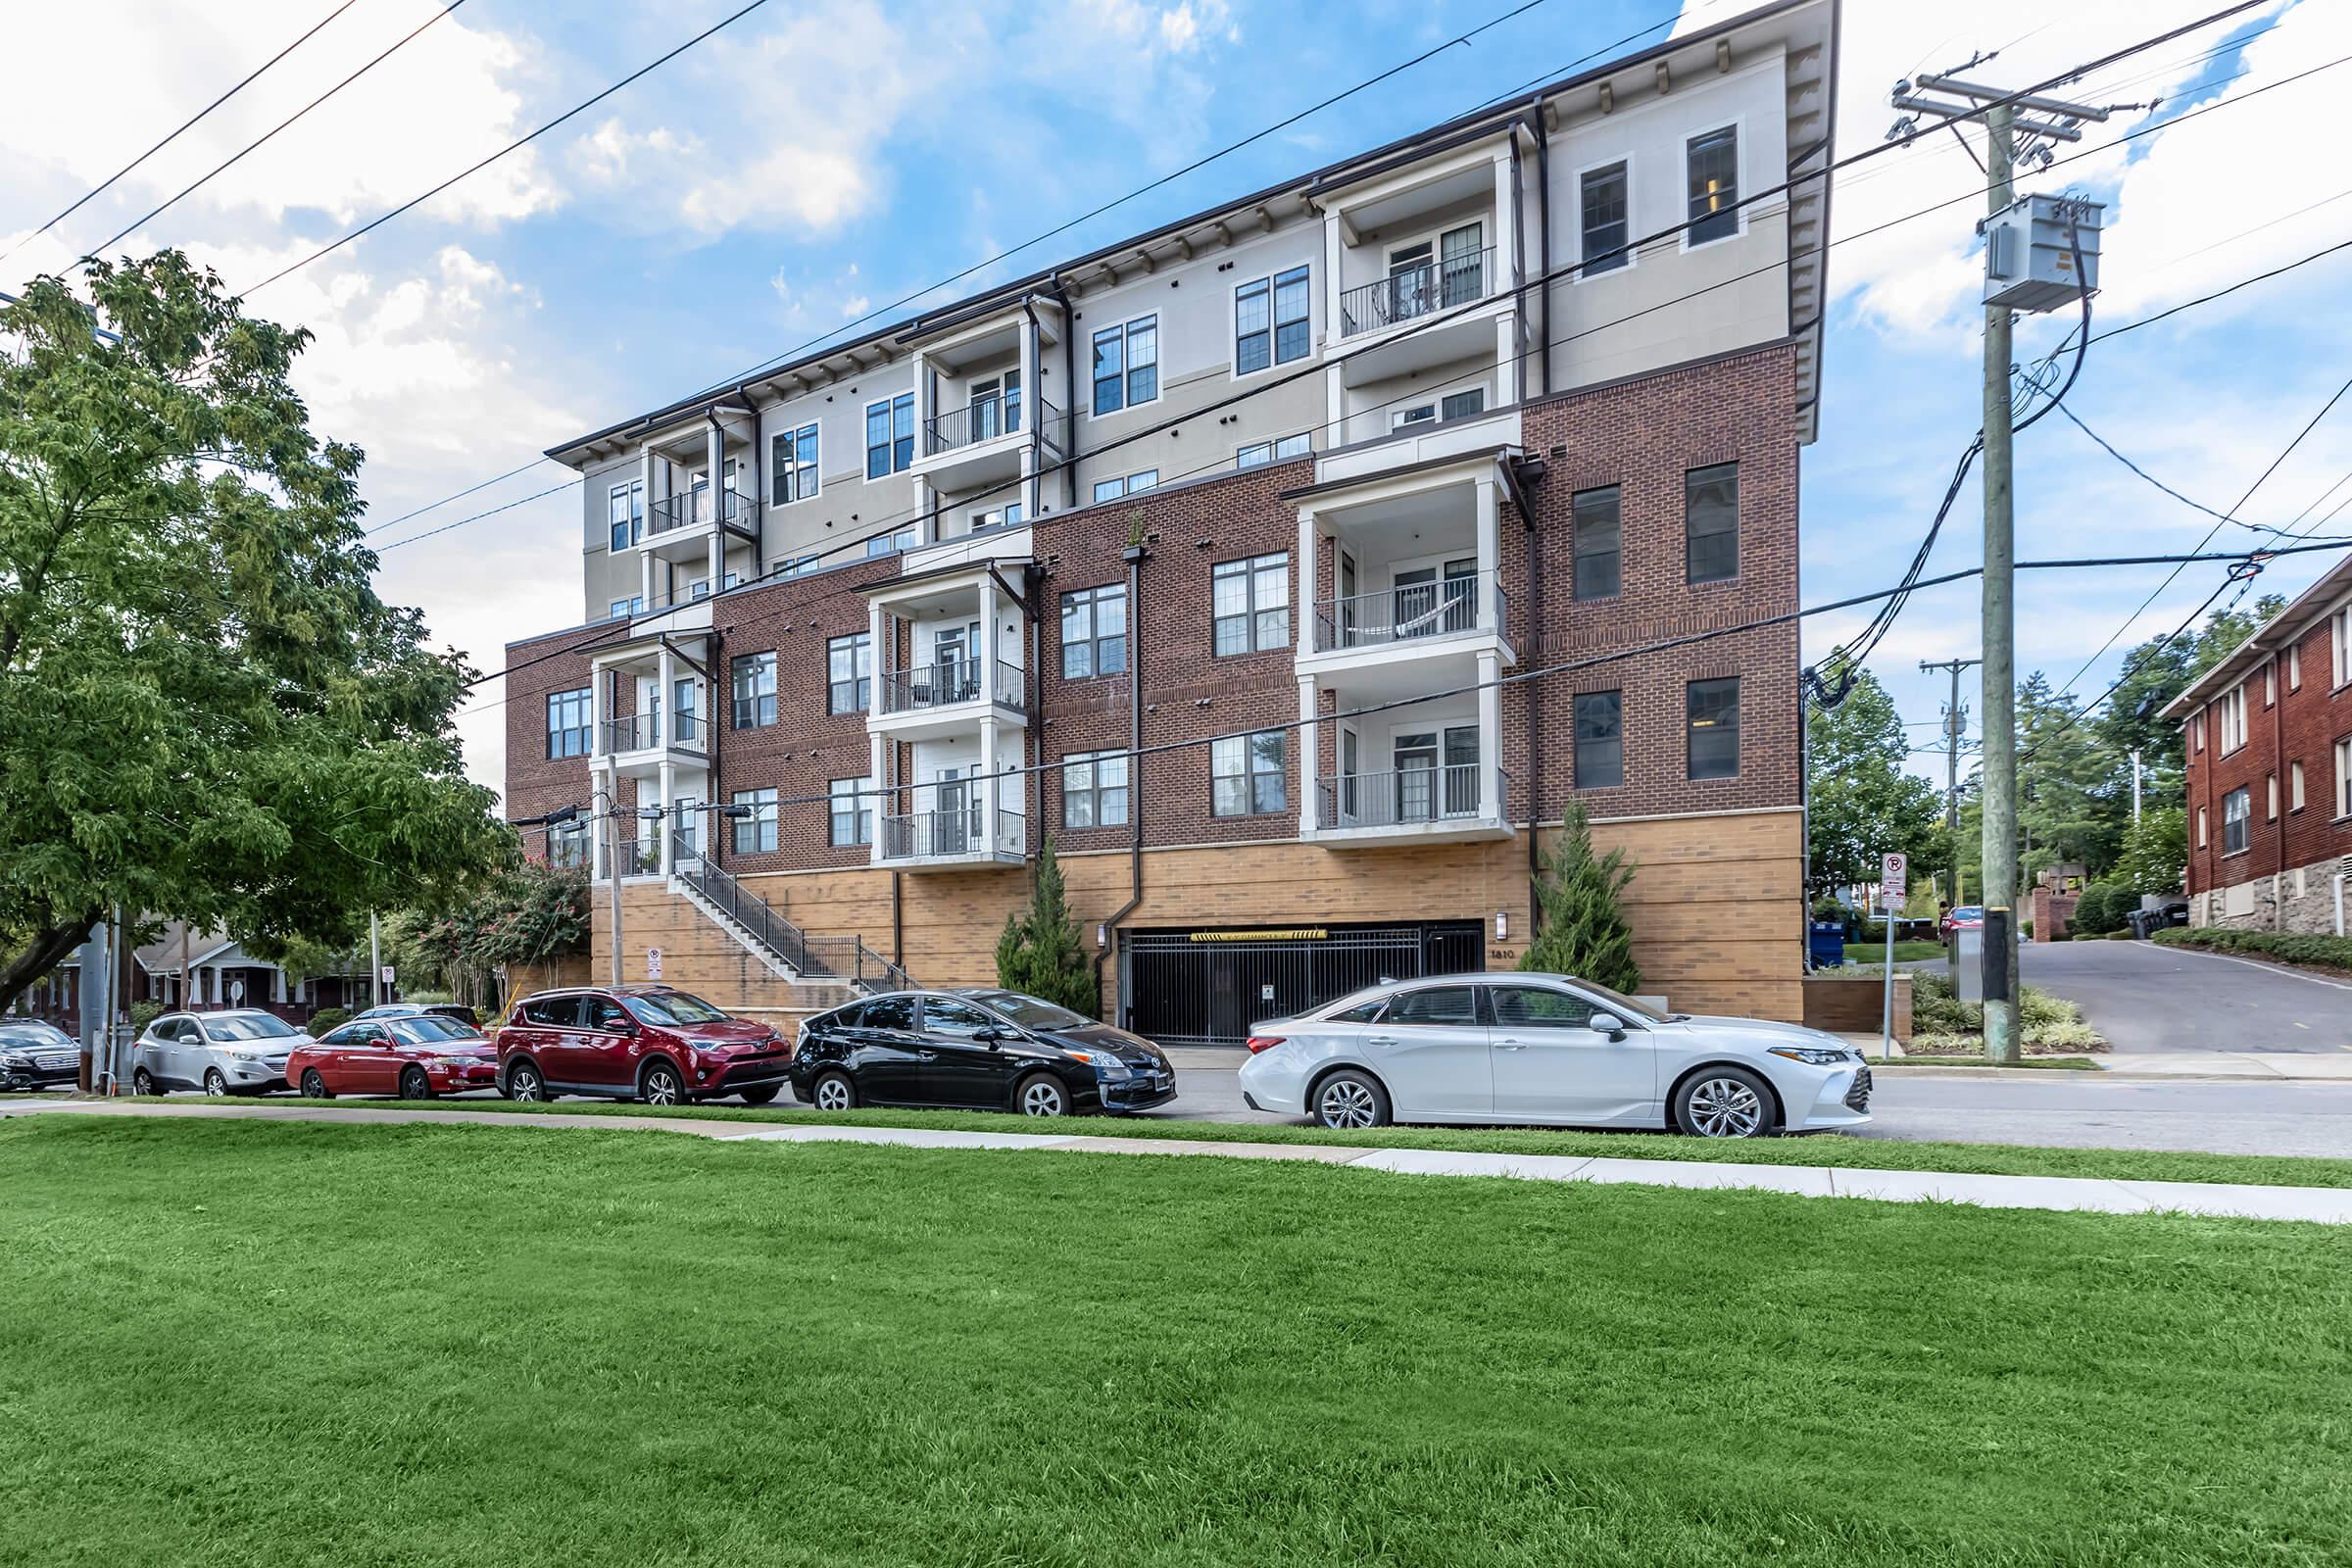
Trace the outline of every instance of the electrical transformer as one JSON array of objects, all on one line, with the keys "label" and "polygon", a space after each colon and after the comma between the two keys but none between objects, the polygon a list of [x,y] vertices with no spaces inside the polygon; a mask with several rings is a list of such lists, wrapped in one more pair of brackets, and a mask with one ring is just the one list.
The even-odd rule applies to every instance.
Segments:
[{"label": "electrical transformer", "polygon": [[2072,303],[2098,286],[2098,249],[2103,204],[2078,198],[2029,195],[1979,224],[1985,240],[1984,305],[2043,313]]}]

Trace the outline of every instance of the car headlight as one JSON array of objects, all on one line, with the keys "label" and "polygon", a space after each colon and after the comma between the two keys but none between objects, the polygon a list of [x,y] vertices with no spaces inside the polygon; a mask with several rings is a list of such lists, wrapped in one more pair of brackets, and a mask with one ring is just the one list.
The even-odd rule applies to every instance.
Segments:
[{"label": "car headlight", "polygon": [[34,1064],[28,1056],[13,1054],[0,1055],[0,1067],[8,1070],[24,1071],[30,1070]]},{"label": "car headlight", "polygon": [[1076,1050],[1066,1053],[1073,1059],[1091,1065],[1100,1079],[1120,1080],[1133,1076],[1132,1069],[1112,1053],[1099,1050]]},{"label": "car headlight", "polygon": [[439,1068],[462,1070],[472,1064],[471,1058],[456,1056],[440,1056],[428,1059],[428,1065]]},{"label": "car headlight", "polygon": [[261,1059],[261,1054],[252,1051],[236,1050],[227,1053],[233,1059],[241,1061],[256,1061]]},{"label": "car headlight", "polygon": [[1853,1054],[1842,1048],[1831,1049],[1796,1047],[1768,1047],[1770,1054],[1788,1059],[1819,1066],[1831,1066],[1842,1064],[1854,1059]]}]

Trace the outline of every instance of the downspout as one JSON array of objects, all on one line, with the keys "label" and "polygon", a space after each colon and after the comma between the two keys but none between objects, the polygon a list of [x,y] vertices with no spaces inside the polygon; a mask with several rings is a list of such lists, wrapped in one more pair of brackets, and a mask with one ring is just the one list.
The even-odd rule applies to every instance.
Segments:
[{"label": "downspout", "polygon": [[1547,115],[1542,96],[1538,95],[1532,105],[1537,140],[1539,232],[1539,274],[1544,280],[1542,287],[1541,366],[1544,393],[1547,396],[1551,389],[1551,333],[1550,309],[1553,296],[1549,194]]},{"label": "downspout", "polygon": [[[1077,316],[1074,303],[1057,270],[1050,274],[1050,283],[1065,317],[1062,331],[1065,367],[1065,400],[1068,405],[1063,416],[1067,422],[1061,440],[1061,459],[1064,464],[1074,465],[1076,447],[1077,392],[1075,344]],[[1064,470],[1068,495],[1075,504],[1077,476],[1074,466]]]},{"label": "downspout", "polygon": [[1518,329],[1514,334],[1514,350],[1521,358],[1513,375],[1519,396],[1513,401],[1523,404],[1527,399],[1526,370],[1526,347],[1528,332],[1528,286],[1525,260],[1526,255],[1525,211],[1522,153],[1515,128],[1509,138],[1511,162],[1510,196],[1513,209],[1513,252],[1510,262],[1513,269],[1514,308]]},{"label": "downspout", "polygon": [[2266,676],[2266,689],[2273,697],[2273,766],[2266,804],[2276,810],[2278,858],[2274,869],[2274,930],[2283,932],[2284,874],[2287,867],[2287,827],[2289,805],[2286,798],[2287,768],[2283,753],[2282,720],[2286,690],[2274,654]]},{"label": "downspout", "polygon": [[[1131,831],[1130,859],[1131,885],[1129,898],[1103,921],[1102,939],[1093,964],[1098,998],[1101,993],[1102,967],[1119,925],[1143,901],[1144,797],[1140,776],[1142,738],[1141,638],[1139,617],[1141,569],[1151,553],[1141,542],[1129,544],[1121,553],[1127,567],[1129,707],[1129,780],[1128,795]],[[1123,986],[1118,1010],[1122,1022],[1132,1015],[1131,1000]]]},{"label": "downspout", "polygon": [[[1532,943],[1540,928],[1542,909],[1541,888],[1542,862],[1537,831],[1544,795],[1543,755],[1542,681],[1526,681],[1529,748],[1526,770],[1528,782],[1527,858],[1529,884],[1529,939]],[[1544,625],[1542,554],[1532,508],[1522,514],[1528,556],[1528,622],[1524,639],[1531,660],[1541,662],[1538,640]]]},{"label": "downspout", "polygon": [[[1033,521],[1035,514],[1043,510],[1044,485],[1041,471],[1043,461],[1042,439],[1044,418],[1042,392],[1037,385],[1024,389],[1029,408],[1028,416],[1033,492],[1022,497],[1024,517]],[[1021,304],[1032,343],[1042,350],[1041,331],[1032,297],[1024,294]],[[1042,363],[1036,368],[1042,372]],[[1042,352],[1036,357],[1042,361]]]}]

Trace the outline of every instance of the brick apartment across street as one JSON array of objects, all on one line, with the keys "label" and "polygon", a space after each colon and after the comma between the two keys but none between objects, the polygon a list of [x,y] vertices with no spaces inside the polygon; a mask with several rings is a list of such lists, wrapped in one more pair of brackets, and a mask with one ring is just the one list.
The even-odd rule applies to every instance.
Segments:
[{"label": "brick apartment across street", "polygon": [[[1251,1022],[1387,976],[1515,963],[1532,933],[1533,869],[1573,799],[1641,868],[1628,896],[1644,985],[1686,1010],[1798,1018],[1804,929],[1797,627],[1738,627],[1796,609],[1799,450],[1814,438],[1824,285],[1818,181],[1741,210],[1731,205],[1826,158],[1833,6],[1796,3],[1334,165],[711,393],[621,419],[550,451],[584,476],[582,624],[509,645],[508,808],[539,852],[590,863],[599,885],[593,976],[611,972],[607,878],[620,876],[625,979],[662,949],[662,977],[732,1008],[787,1016],[837,1001],[886,958],[927,985],[994,980],[993,942],[1050,833],[1101,974],[1105,1015],[1169,1043],[1237,1043]],[[1594,663],[1665,640],[1731,628],[1710,641]],[[1626,250],[1629,239],[1690,221],[1688,233]],[[1575,258],[1587,273],[1531,282]],[[1517,671],[1586,665],[1501,686]]]}]

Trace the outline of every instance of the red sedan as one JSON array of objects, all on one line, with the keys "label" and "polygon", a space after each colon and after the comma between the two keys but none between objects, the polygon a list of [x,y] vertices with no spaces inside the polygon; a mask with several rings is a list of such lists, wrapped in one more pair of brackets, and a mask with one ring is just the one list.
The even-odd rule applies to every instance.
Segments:
[{"label": "red sedan", "polygon": [[479,1032],[452,1018],[433,1015],[354,1020],[290,1053],[286,1068],[286,1081],[306,1098],[324,1099],[339,1094],[396,1095],[403,1099],[427,1099],[439,1094],[497,1087],[497,1059],[494,1045]]}]

